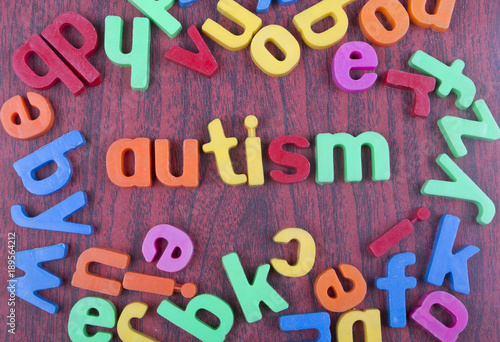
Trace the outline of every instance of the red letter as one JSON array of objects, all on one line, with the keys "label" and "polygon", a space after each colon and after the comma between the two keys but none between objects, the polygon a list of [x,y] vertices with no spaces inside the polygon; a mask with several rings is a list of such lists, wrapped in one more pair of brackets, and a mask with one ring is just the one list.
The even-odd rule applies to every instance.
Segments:
[{"label": "red letter", "polygon": [[306,157],[296,153],[284,151],[281,146],[290,144],[297,148],[308,148],[310,145],[306,138],[298,136],[283,136],[274,139],[270,144],[268,150],[268,155],[272,162],[278,165],[298,170],[295,174],[285,174],[284,172],[277,170],[270,171],[270,177],[276,182],[287,184],[304,181],[308,176],[310,171],[310,163]]}]

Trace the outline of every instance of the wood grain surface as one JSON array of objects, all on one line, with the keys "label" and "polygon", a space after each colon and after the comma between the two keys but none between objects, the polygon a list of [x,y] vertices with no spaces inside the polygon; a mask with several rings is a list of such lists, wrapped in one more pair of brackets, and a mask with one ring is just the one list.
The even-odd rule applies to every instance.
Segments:
[{"label": "wood grain surface", "polygon": [[[357,308],[380,308],[384,341],[430,341],[434,339],[411,320],[403,330],[387,327],[386,293],[374,288],[374,277],[383,276],[388,255],[408,251],[416,254],[417,263],[406,270],[418,280],[417,288],[407,291],[407,311],[413,309],[424,294],[435,289],[450,292],[466,305],[470,321],[459,337],[459,341],[497,341],[499,337],[499,215],[487,226],[476,224],[477,207],[467,202],[420,195],[420,188],[426,179],[447,179],[434,160],[441,153],[452,155],[436,124],[438,119],[446,115],[475,119],[472,110],[460,111],[454,105],[455,95],[442,99],[431,93],[431,115],[424,120],[411,117],[411,93],[383,86],[380,76],[375,86],[365,93],[349,94],[338,90],[331,77],[331,60],[341,43],[366,39],[359,28],[358,14],[366,0],[346,6],[350,27],[340,43],[320,52],[305,45],[292,23],[293,16],[317,2],[302,0],[285,8],[274,1],[268,13],[261,15],[263,25],[278,24],[289,30],[299,41],[302,55],[298,67],[288,76],[274,79],[262,73],[253,63],[248,49],[231,53],[204,36],[221,69],[211,80],[164,60],[164,54],[174,45],[193,50],[185,29],[194,23],[199,29],[208,16],[236,32],[240,29],[216,11],[216,1],[202,0],[184,9],[175,4],[169,12],[183,24],[183,31],[173,40],[152,24],[150,87],[145,93],[130,90],[130,69],[114,66],[106,57],[103,46],[105,16],[118,15],[125,19],[125,48],[130,49],[131,20],[142,14],[125,0],[37,1],[22,0],[0,2],[0,41],[1,104],[14,95],[24,96],[30,90],[13,72],[11,57],[16,49],[66,11],[76,11],[90,20],[100,34],[99,50],[89,60],[101,73],[104,82],[75,98],[61,82],[49,90],[39,92],[51,102],[55,112],[55,125],[46,135],[31,141],[19,141],[0,131],[2,181],[0,185],[1,229],[0,262],[1,266],[0,341],[66,341],[69,311],[78,300],[91,294],[108,298],[121,310],[130,302],[141,301],[150,305],[146,317],[132,322],[135,328],[161,341],[192,341],[196,339],[155,313],[162,296],[124,290],[118,298],[71,287],[70,282],[79,254],[89,247],[100,246],[128,253],[132,257],[129,271],[173,277],[180,282],[196,282],[200,292],[217,295],[232,305],[236,323],[227,336],[227,341],[282,341],[313,339],[315,332],[281,332],[277,320],[281,314],[324,311],[314,296],[313,285],[317,276],[327,268],[348,262],[362,271],[369,288],[365,299]],[[226,135],[237,137],[240,145],[230,153],[237,173],[246,172],[243,140],[248,136],[242,122],[250,113],[259,117],[258,135],[263,141],[266,182],[263,187],[228,187],[218,178],[213,155],[201,155],[199,189],[170,189],[156,181],[149,189],[121,189],[112,184],[106,174],[105,153],[116,139],[141,137],[170,139],[174,147],[174,166],[180,171],[182,141],[191,137],[205,143],[209,141],[207,126],[212,119],[221,118]],[[465,72],[477,86],[476,99],[484,99],[498,122],[500,78],[498,53],[500,8],[497,0],[457,1],[449,30],[443,34],[411,25],[405,38],[389,48],[375,47],[379,59],[378,76],[390,69],[412,71],[406,63],[413,52],[420,49],[448,64],[458,58],[466,62]],[[279,229],[297,226],[310,232],[317,244],[317,257],[312,271],[302,278],[286,278],[271,270],[268,282],[290,303],[288,310],[275,314],[263,305],[263,320],[248,325],[222,267],[221,256],[237,251],[248,277],[253,278],[256,268],[276,256],[293,261],[297,246],[275,244],[271,239]],[[364,150],[364,179],[359,183],[344,183],[342,167],[336,167],[334,184],[319,185],[314,182],[314,136],[322,132],[358,134],[372,130],[385,136],[390,146],[391,180],[372,183],[369,153]],[[62,243],[70,244],[67,258],[44,265],[64,280],[60,288],[41,291],[41,295],[61,305],[58,314],[51,315],[17,298],[15,337],[7,333],[7,232],[15,232],[18,251]],[[61,191],[45,198],[28,193],[12,167],[12,163],[75,128],[87,139],[87,145],[69,154],[73,167],[72,181]],[[469,260],[470,296],[452,292],[447,279],[440,288],[423,282],[439,220],[442,214],[454,214],[462,219],[454,248],[469,244],[480,247],[481,252]],[[9,214],[13,204],[26,205],[29,215],[37,215],[81,189],[88,194],[89,204],[71,220],[92,224],[96,230],[90,237],[16,227]],[[168,223],[188,232],[194,241],[195,253],[189,266],[176,274],[167,274],[144,261],[140,248],[145,234],[153,225]],[[267,172],[276,168],[267,157],[267,147],[274,138],[284,135],[305,136],[313,146],[302,152],[311,162],[313,170],[305,182],[286,186],[272,181]],[[469,154],[455,161],[497,205],[499,203],[500,143],[465,139]],[[427,221],[416,224],[416,231],[380,259],[371,258],[365,246],[398,221],[411,216],[416,207],[428,205],[433,216]],[[121,280],[125,271],[96,265],[91,270]],[[170,299],[184,308],[188,301],[177,294]],[[237,1],[253,12],[258,1]],[[326,20],[316,24],[319,32],[332,24]],[[340,314],[331,313],[333,334]],[[216,319],[203,311],[199,316],[211,323]],[[355,325],[356,338],[362,341],[361,326]],[[335,164],[343,166],[341,154],[335,154]],[[35,68],[44,69],[35,59]]]}]

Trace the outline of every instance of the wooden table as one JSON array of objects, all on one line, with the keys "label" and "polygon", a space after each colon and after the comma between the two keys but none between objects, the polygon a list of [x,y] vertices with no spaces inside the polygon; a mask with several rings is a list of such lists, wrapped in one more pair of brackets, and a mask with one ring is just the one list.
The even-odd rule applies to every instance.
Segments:
[{"label": "wooden table", "polygon": [[[194,23],[199,29],[208,16],[236,32],[240,29],[216,11],[216,2],[203,0],[185,9],[175,4],[169,12],[182,23],[184,30],[174,40],[152,25],[151,76],[149,90],[142,92],[130,90],[130,69],[114,66],[106,57],[103,46],[105,16],[120,15],[125,21],[125,48],[130,49],[131,20],[142,14],[125,0],[2,1],[0,13],[2,103],[16,94],[23,96],[31,90],[14,73],[10,57],[32,34],[39,33],[62,12],[75,11],[89,19],[99,32],[100,48],[90,61],[101,73],[104,82],[75,98],[62,83],[40,93],[50,101],[55,111],[55,125],[46,135],[32,141],[19,141],[0,131],[2,177],[0,206],[2,227],[0,261],[7,265],[7,232],[16,232],[17,251],[62,243],[70,244],[68,258],[43,265],[63,279],[63,286],[40,293],[60,305],[59,313],[51,315],[21,300],[16,301],[16,337],[6,333],[7,297],[6,286],[7,272],[2,266],[1,341],[67,341],[67,323],[70,310],[79,299],[90,295],[110,298],[120,312],[129,302],[142,301],[151,306],[144,319],[133,322],[135,328],[157,339],[168,341],[190,341],[196,339],[155,313],[162,296],[125,291],[117,298],[75,288],[69,284],[79,255],[89,247],[99,246],[127,253],[132,257],[129,271],[173,277],[180,282],[196,282],[200,293],[214,294],[231,304],[236,319],[227,341],[283,341],[315,338],[312,332],[281,332],[278,323],[279,315],[323,311],[312,290],[315,279],[323,270],[347,262],[362,271],[369,288],[365,299],[357,308],[380,308],[384,341],[421,341],[434,340],[411,319],[403,330],[387,327],[386,293],[374,288],[374,277],[383,276],[388,255],[408,251],[416,254],[417,263],[406,270],[418,280],[417,288],[407,291],[407,310],[414,308],[425,293],[436,290],[448,291],[462,301],[469,311],[469,323],[458,339],[462,341],[496,341],[500,335],[498,322],[500,295],[498,280],[499,215],[486,227],[475,223],[477,207],[467,202],[420,195],[420,188],[426,179],[447,179],[434,160],[441,153],[452,155],[435,122],[446,115],[475,119],[472,110],[460,111],[454,106],[455,94],[443,99],[431,94],[431,115],[425,120],[411,117],[411,93],[384,86],[380,79],[367,93],[347,94],[335,87],[330,71],[332,58],[341,44],[356,40],[367,41],[359,29],[358,14],[366,0],[346,6],[350,27],[340,43],[326,50],[314,50],[305,45],[292,23],[292,17],[317,2],[308,0],[284,8],[274,1],[269,12],[261,16],[264,25],[281,24],[298,39],[302,54],[298,67],[289,75],[280,79],[266,76],[253,63],[248,49],[231,53],[205,37],[221,69],[211,80],[165,61],[164,55],[172,45],[193,49],[185,29]],[[218,178],[213,155],[201,155],[199,189],[170,189],[156,181],[150,189],[121,189],[112,184],[106,174],[105,157],[108,147],[119,138],[169,139],[174,144],[174,166],[180,165],[182,140],[192,138],[208,143],[207,124],[215,118],[221,118],[226,135],[238,138],[239,146],[231,152],[236,173],[246,172],[243,140],[248,136],[242,122],[250,113],[259,117],[258,135],[263,141],[266,182],[263,187],[227,186]],[[411,25],[406,37],[389,48],[376,47],[379,77],[390,69],[412,71],[406,63],[413,52],[420,49],[448,64],[459,58],[466,62],[465,72],[477,85],[476,99],[485,99],[497,121],[499,105],[498,6],[496,1],[457,1],[450,29],[443,34]],[[223,269],[220,257],[237,251],[248,277],[253,278],[256,268],[276,256],[294,261],[297,245],[277,245],[271,240],[274,234],[285,227],[299,227],[309,231],[316,240],[317,254],[313,270],[302,278],[286,278],[271,270],[268,282],[289,302],[289,309],[276,314],[264,306],[262,321],[248,325]],[[342,167],[336,167],[334,184],[319,185],[314,182],[314,137],[319,133],[347,132],[354,135],[371,130],[382,134],[390,144],[391,180],[372,183],[370,161],[363,164],[364,179],[359,183],[344,183]],[[75,128],[84,134],[87,145],[69,154],[74,170],[71,182],[60,192],[44,198],[29,193],[11,166],[14,162]],[[442,214],[452,214],[462,219],[455,244],[455,249],[471,243],[482,250],[469,260],[470,296],[450,291],[448,279],[440,288],[423,282],[439,220]],[[28,229],[16,226],[10,218],[10,206],[23,203],[29,214],[35,216],[81,189],[88,194],[89,205],[72,219],[95,226],[92,237]],[[185,230],[194,239],[195,253],[189,266],[176,274],[167,274],[145,262],[140,251],[143,238],[150,228],[164,222]],[[291,185],[277,184],[270,179],[267,172],[276,168],[267,157],[267,148],[272,139],[285,135],[300,135],[311,141],[311,148],[302,152],[311,162],[313,170],[305,182]],[[495,203],[499,204],[499,143],[465,139],[469,154],[455,161]],[[418,206],[428,206],[432,214],[430,220],[416,224],[416,231],[380,259],[369,256],[366,245],[400,220],[411,216]],[[94,265],[90,270],[115,279],[122,279],[125,271]],[[188,301],[177,294],[170,300],[184,308]],[[244,6],[253,11],[257,1],[243,1]],[[199,316],[213,323],[215,318],[203,311]],[[331,313],[333,334],[339,314]],[[327,28],[328,21],[317,23],[318,32]],[[335,164],[342,165],[342,155],[335,153]],[[361,327],[356,325],[356,336],[361,339]],[[38,71],[43,69],[37,60],[33,62]],[[369,152],[363,151],[364,159],[369,160]]]}]

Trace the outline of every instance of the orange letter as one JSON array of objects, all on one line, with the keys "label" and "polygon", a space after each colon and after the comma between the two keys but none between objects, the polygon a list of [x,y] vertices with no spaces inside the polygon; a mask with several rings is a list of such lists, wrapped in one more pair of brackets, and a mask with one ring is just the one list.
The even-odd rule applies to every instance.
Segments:
[{"label": "orange letter", "polygon": [[[381,46],[389,46],[394,44],[404,37],[409,27],[409,16],[402,4],[397,0],[370,0],[365,5],[360,12],[359,17],[360,26],[363,33],[373,44]],[[381,12],[387,19],[392,27],[392,30],[387,30],[378,19],[375,12]]]},{"label": "orange letter", "polygon": [[[346,264],[340,264],[338,267],[342,276],[352,282],[353,286],[351,290],[347,292],[345,292],[334,269],[330,268],[322,272],[316,279],[314,287],[315,295],[322,306],[326,309],[333,312],[342,312],[351,309],[363,301],[367,291],[367,285],[362,275],[356,267]],[[333,289],[335,295],[333,298],[328,295],[328,291],[329,287]]]},{"label": "orange letter", "polygon": [[197,287],[194,283],[176,284],[175,279],[151,275],[133,272],[126,272],[124,276],[123,285],[124,289],[157,294],[165,296],[172,296],[176,292],[180,292],[184,298],[193,298],[197,293]]},{"label": "orange letter", "polygon": [[[108,149],[106,157],[106,167],[109,179],[116,185],[123,188],[138,187],[152,187],[151,147],[151,141],[147,138],[138,138],[136,139],[121,139],[114,142]],[[127,151],[133,151],[135,163],[134,170],[134,174],[130,176],[125,175],[124,170],[124,156]]]},{"label": "orange letter", "polygon": [[450,24],[451,18],[454,8],[455,0],[437,0],[436,7],[434,13],[430,14],[426,12],[425,7],[427,0],[409,0],[408,5],[408,10],[411,21],[416,25],[425,28],[430,28],[433,30],[440,32],[445,32],[448,28]]},{"label": "orange letter", "polygon": [[[29,103],[34,107],[38,109],[40,113],[38,118],[34,119],[31,119],[28,109],[24,100],[21,96],[15,96],[5,102],[0,111],[0,118],[5,131],[12,137],[17,139],[26,140],[33,139],[43,135],[50,130],[54,121],[54,115],[52,107],[48,100],[41,95],[32,92],[28,92],[27,95]],[[19,119],[21,123],[17,124],[15,122],[16,115]]]},{"label": "orange letter", "polygon": [[199,185],[199,148],[198,141],[194,139],[186,139],[183,143],[183,172],[182,176],[176,177],[172,175],[171,170],[170,142],[165,139],[159,139],[154,142],[155,148],[155,164],[156,176],[161,183],[168,187],[176,187],[197,188]]},{"label": "orange letter", "polygon": [[129,266],[130,258],[129,254],[118,252],[110,249],[93,247],[84,251],[79,257],[77,262],[76,269],[71,282],[72,286],[102,293],[114,296],[119,296],[122,290],[122,285],[120,281],[114,280],[91,274],[88,270],[90,263],[97,262],[109,266],[125,269]]}]

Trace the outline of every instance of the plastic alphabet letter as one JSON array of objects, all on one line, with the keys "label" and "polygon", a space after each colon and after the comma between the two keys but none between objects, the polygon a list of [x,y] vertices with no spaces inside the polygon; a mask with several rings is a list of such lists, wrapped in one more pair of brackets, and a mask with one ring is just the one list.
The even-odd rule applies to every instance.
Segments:
[{"label": "plastic alphabet letter", "polygon": [[[86,326],[88,325],[112,329],[116,326],[117,314],[116,308],[110,300],[98,297],[92,297],[88,296],[81,299],[74,305],[70,312],[68,323],[68,334],[72,342],[109,342],[113,337],[113,333],[110,331],[99,331],[92,335],[87,332]],[[97,316],[91,313],[91,310],[95,310],[99,313]]]},{"label": "plastic alphabet letter", "polygon": [[9,281],[8,291],[11,292],[15,291],[15,296],[26,301],[51,314],[57,313],[59,308],[57,304],[48,300],[37,293],[39,291],[54,288],[61,286],[62,282],[61,278],[45,269],[41,264],[43,263],[66,258],[69,245],[62,243],[56,245],[16,252],[15,257],[15,267],[25,272],[25,275],[11,279]]},{"label": "plastic alphabet letter", "polygon": [[[223,300],[211,294],[201,294],[192,299],[187,305],[185,310],[183,310],[171,302],[167,299],[163,300],[157,309],[157,313],[180,328],[204,342],[222,342],[233,326],[234,320],[234,315],[230,305]],[[197,311],[202,309],[207,310],[218,318],[220,322],[218,327],[214,328],[197,318],[196,315]]]},{"label": "plastic alphabet letter", "polygon": [[262,24],[262,20],[257,16],[233,0],[220,0],[217,4],[217,10],[225,17],[243,27],[244,31],[241,35],[235,35],[208,17],[202,27],[202,32],[217,43],[226,49],[232,51],[238,51],[247,47],[250,43],[254,34],[259,30]]},{"label": "plastic alphabet letter", "polygon": [[[86,144],[85,139],[79,131],[75,130],[51,142],[25,157],[13,163],[13,167],[21,179],[26,189],[30,192],[36,195],[43,196],[49,195],[59,191],[67,185],[71,179],[72,175],[72,165],[66,154]],[[57,164],[57,170],[49,176],[41,180],[36,179],[35,174],[38,170],[53,162]]]},{"label": "plastic alphabet letter", "polygon": [[129,266],[130,260],[130,255],[109,249],[96,247],[92,247],[82,252],[78,259],[75,272],[74,272],[71,284],[72,286],[102,293],[114,296],[119,296],[122,290],[122,285],[120,281],[110,279],[92,274],[89,271],[89,265],[94,262],[103,264],[111,267],[115,267],[125,269]]},{"label": "plastic alphabet letter", "polygon": [[470,290],[467,263],[468,259],[480,251],[478,247],[471,245],[464,246],[455,253],[452,250],[460,222],[460,218],[450,215],[443,215],[440,220],[430,259],[424,279],[428,283],[438,286],[442,285],[446,275],[450,273],[450,284],[452,290],[465,294],[469,294]]},{"label": "plastic alphabet letter", "polygon": [[173,5],[175,1],[173,0],[127,0],[152,21],[166,34],[171,38],[175,38],[179,34],[182,29],[182,25],[171,14],[167,12]]},{"label": "plastic alphabet letter", "polygon": [[245,141],[246,160],[247,164],[248,182],[248,186],[260,186],[264,184],[264,176],[262,156],[262,152],[261,141],[260,137],[256,137],[256,130],[258,123],[258,118],[252,115],[248,115],[245,119],[244,123],[245,127],[248,131],[248,137]]},{"label": "plastic alphabet letter", "polygon": [[364,329],[364,342],[382,342],[381,324],[380,317],[380,311],[377,309],[366,309],[362,311],[356,310],[348,311],[342,314],[337,321],[336,329],[337,333],[337,341],[348,342],[354,341],[353,336],[353,326],[356,321],[362,321]]},{"label": "plastic alphabet letter", "polygon": [[161,183],[166,186],[176,188],[174,187],[197,188],[199,185],[199,142],[195,139],[186,139],[183,143],[183,171],[182,175],[177,177],[172,174],[171,168],[171,163],[170,144],[169,140],[163,139],[158,139],[154,141],[155,151],[155,168],[156,176]]},{"label": "plastic alphabet letter", "polygon": [[[80,95],[86,87],[73,72],[56,54],[50,47],[37,33],[29,38],[27,42],[16,50],[12,57],[12,65],[15,72],[22,82],[31,87],[38,90],[45,90],[50,88],[56,84],[58,80],[61,80],[75,96]],[[38,75],[28,64],[28,59],[33,54],[38,55],[45,63],[49,70],[47,74],[43,76]]]},{"label": "plastic alphabet letter", "polygon": [[445,32],[449,27],[456,0],[437,0],[435,11],[432,15],[428,13],[425,8],[427,0],[408,0],[408,10],[411,21],[417,26],[425,28],[430,28],[435,31],[441,32]]},{"label": "plastic alphabet letter", "polygon": [[[92,24],[85,18],[79,14],[74,12],[67,12],[58,16],[51,25],[47,26],[41,33],[42,37],[60,54],[75,73],[83,79],[90,86],[98,86],[101,82],[101,76],[99,72],[87,59],[91,57],[97,50],[98,46],[98,35],[96,30]],[[74,47],[63,35],[62,32],[66,27],[72,27],[82,35],[86,42],[79,48]]]},{"label": "plastic alphabet letter", "polygon": [[87,197],[85,191],[79,191],[42,213],[34,217],[28,216],[23,205],[15,205],[11,207],[11,216],[14,223],[22,227],[45,230],[88,235],[93,235],[93,226],[84,224],[65,221],[66,219],[83,209],[87,204]]},{"label": "plastic alphabet letter", "polygon": [[411,115],[414,117],[426,118],[430,112],[430,101],[428,93],[434,90],[436,81],[436,79],[432,77],[421,75],[395,70],[388,70],[384,77],[384,84],[390,87],[411,91],[413,95],[413,105]]},{"label": "plastic alphabet letter", "polygon": [[316,149],[315,149],[317,168],[316,169],[316,183],[320,184],[333,183],[334,179],[334,167],[333,151],[336,146],[343,148],[344,160],[344,180],[347,182],[358,182],[362,180],[361,149],[363,145],[369,146],[371,151],[372,171],[372,181],[384,181],[390,179],[390,162],[389,147],[384,137],[378,133],[374,132],[365,132],[355,137],[347,133],[338,133],[334,134],[326,133],[321,133],[316,136]]},{"label": "plastic alphabet letter", "polygon": [[259,306],[262,301],[274,312],[278,312],[288,308],[288,304],[270,285],[267,281],[267,277],[271,266],[267,264],[260,265],[257,269],[253,282],[249,283],[241,264],[237,254],[233,252],[222,257],[222,261],[224,269],[239,302],[247,322],[250,323],[256,322],[263,318]]},{"label": "plastic alphabet letter", "polygon": [[191,5],[195,3],[200,0],[178,0],[179,6],[182,7],[186,7]]},{"label": "plastic alphabet letter", "polygon": [[408,62],[409,66],[425,74],[436,78],[438,85],[436,92],[439,97],[444,98],[448,96],[453,91],[457,96],[455,104],[459,109],[464,110],[468,108],[472,103],[476,93],[476,87],[472,80],[466,76],[462,74],[465,64],[462,60],[458,59],[456,60],[449,66],[420,50],[417,50],[411,57]]},{"label": "plastic alphabet letter", "polygon": [[[251,43],[250,48],[251,57],[253,61],[260,70],[266,74],[273,77],[282,77],[290,73],[298,64],[300,60],[300,48],[299,44],[292,34],[283,27],[278,25],[268,25],[257,32]],[[266,46],[269,42],[273,43],[282,52],[285,57],[282,61],[273,56]]]},{"label": "plastic alphabet letter", "polygon": [[498,125],[484,100],[481,99],[473,102],[472,109],[479,121],[468,120],[461,118],[449,116],[446,116],[438,120],[437,124],[455,158],[459,158],[465,156],[467,153],[467,149],[462,141],[462,137],[465,137],[490,141],[494,141],[500,139],[500,130]]},{"label": "plastic alphabet letter", "polygon": [[[425,330],[433,336],[443,342],[453,342],[457,340],[459,334],[466,328],[468,321],[468,312],[465,306],[457,298],[450,294],[442,291],[434,291],[423,296],[418,306],[410,313],[410,317]],[[437,304],[445,309],[453,318],[453,323],[448,327],[435,318],[430,312],[431,307],[436,304]]]},{"label": "plastic alphabet letter", "polygon": [[[120,139],[112,143],[107,152],[106,157],[106,168],[108,176],[112,183],[120,187],[127,188],[134,187],[146,188],[152,186],[152,170],[151,141],[147,138],[138,138],[134,139]],[[124,169],[124,161],[125,153],[130,151],[134,153],[134,174],[130,176],[126,176]]]},{"label": "plastic alphabet letter", "polygon": [[[165,224],[161,224],[150,229],[144,239],[142,246],[142,252],[144,257],[147,262],[152,262],[156,259],[158,252],[156,245],[156,242],[160,239],[164,239],[167,241],[167,245],[157,264],[157,268],[166,272],[177,272],[185,268],[192,258],[194,248],[192,240],[187,233],[173,226]],[[172,255],[177,247],[181,250],[181,255],[175,259]]]},{"label": "plastic alphabet letter", "polygon": [[197,287],[194,283],[176,284],[174,279],[151,275],[133,272],[125,272],[123,283],[123,288],[130,290],[151,293],[167,296],[172,296],[176,292],[180,292],[183,297],[187,298],[191,298],[195,296],[197,292]]},{"label": "plastic alphabet letter", "polygon": [[130,323],[131,319],[136,318],[140,319],[144,317],[148,309],[148,305],[142,302],[133,302],[126,305],[119,317],[117,325],[117,329],[118,335],[121,340],[125,342],[157,342],[157,340],[150,337],[149,336],[134,329]]},{"label": "plastic alphabet letter", "polygon": [[234,186],[244,184],[247,182],[247,178],[245,174],[235,174],[232,165],[229,153],[229,149],[236,147],[238,143],[237,139],[235,137],[227,138],[225,136],[220,119],[216,119],[209,123],[208,128],[211,141],[202,146],[204,153],[214,153],[217,168],[219,175],[224,183]]},{"label": "plastic alphabet letter", "polygon": [[[54,121],[54,114],[53,109],[49,101],[41,95],[31,92],[27,93],[28,100],[31,105],[39,110],[39,115],[36,119],[32,119],[24,99],[20,96],[15,96],[6,101],[2,106],[0,113],[0,119],[5,130],[11,137],[22,140],[30,140],[42,136],[51,129]],[[18,125],[15,121],[16,117],[21,121]]]},{"label": "plastic alphabet letter", "polygon": [[315,262],[316,248],[314,238],[306,231],[299,228],[285,228],[276,233],[273,239],[274,242],[286,244],[293,240],[298,241],[297,260],[296,265],[289,265],[286,260],[273,258],[270,261],[273,268],[280,274],[287,277],[300,277],[306,275],[312,268]]},{"label": "plastic alphabet letter", "polygon": [[297,148],[304,149],[310,146],[309,142],[306,138],[298,136],[282,136],[272,140],[268,148],[268,157],[274,164],[285,167],[296,169],[296,173],[292,174],[287,174],[279,170],[272,170],[269,174],[271,178],[276,182],[284,184],[289,184],[303,181],[307,178],[310,172],[310,163],[307,158],[297,153],[290,152],[283,150],[283,145],[291,145]]},{"label": "plastic alphabet letter", "polygon": [[[347,31],[348,25],[348,18],[346,12],[342,8],[357,0],[324,0],[316,4],[299,13],[293,17],[293,23],[298,31],[300,32],[304,41],[310,48],[317,49],[326,49],[338,43],[344,36]],[[332,27],[320,33],[317,33],[312,30],[312,26],[317,23],[326,18],[327,17],[332,17],[335,23]]]},{"label": "plastic alphabet letter", "polygon": [[[269,10],[272,0],[258,0],[257,6],[256,9],[256,13],[265,13]],[[296,0],[277,0],[278,3],[283,6],[286,6],[294,4],[298,1]]]},{"label": "plastic alphabet letter", "polygon": [[353,79],[350,75],[350,70],[375,70],[378,65],[378,58],[374,49],[370,44],[363,42],[356,41],[343,44],[337,51],[333,59],[332,66],[332,76],[337,86],[342,90],[346,92],[362,92],[367,90],[373,86],[378,77],[376,73],[366,73],[357,80]]},{"label": "plastic alphabet letter", "polygon": [[151,31],[150,22],[147,18],[139,17],[134,18],[133,23],[132,45],[131,52],[124,54],[122,51],[123,29],[123,20],[117,16],[107,16],[105,19],[105,34],[104,43],[105,53],[112,63],[121,67],[131,67],[131,89],[139,91],[143,91],[147,90],[149,86],[150,68],[150,45]]},{"label": "plastic alphabet letter", "polygon": [[299,330],[314,329],[318,331],[318,338],[310,342],[331,342],[331,337],[330,326],[331,322],[330,315],[325,312],[315,312],[313,313],[286,315],[279,317],[279,326],[282,331],[294,331]]},{"label": "plastic alphabet letter", "polygon": [[495,215],[496,209],[494,204],[491,200],[446,154],[442,154],[437,157],[436,162],[453,181],[428,180],[424,183],[421,189],[421,194],[432,196],[446,197],[464,200],[474,203],[478,208],[478,214],[476,218],[477,222],[483,225],[489,224],[493,219]]},{"label": "plastic alphabet letter", "polygon": [[[366,282],[358,269],[348,264],[340,264],[338,267],[341,274],[344,278],[348,279],[352,282],[353,286],[350,291],[344,291],[343,287],[334,269],[329,268],[322,272],[317,278],[314,285],[314,290],[316,297],[322,306],[329,311],[334,312],[343,312],[352,308],[362,302],[366,294],[367,290]],[[331,287],[336,297],[329,296],[328,291]]]},{"label": "plastic alphabet letter", "polygon": [[386,277],[375,278],[375,287],[380,290],[387,290],[388,325],[393,328],[401,328],[405,327],[407,323],[406,318],[406,306],[405,291],[416,287],[418,281],[413,277],[407,277],[405,274],[405,267],[416,263],[415,253],[407,252],[394,255],[389,258],[386,263]]},{"label": "plastic alphabet letter", "polygon": [[192,40],[199,52],[195,53],[188,51],[177,46],[174,46],[166,53],[165,58],[170,61],[176,64],[189,69],[211,79],[218,70],[218,64],[203,39],[195,25],[193,25],[188,28],[187,32],[190,39]]},{"label": "plastic alphabet letter", "polygon": [[[369,0],[363,7],[359,14],[359,22],[361,30],[365,36],[371,42],[376,45],[385,47],[393,45],[403,38],[409,29],[410,19],[403,5],[397,0]],[[379,20],[375,14],[378,12],[385,16],[392,28],[391,30],[387,30]]]},{"label": "plastic alphabet letter", "polygon": [[427,220],[430,216],[430,211],[425,207],[419,207],[415,212],[412,218],[403,220],[391,228],[368,245],[367,249],[373,257],[377,258],[389,251],[392,247],[398,243],[415,230],[413,224],[418,221],[422,221]]}]

